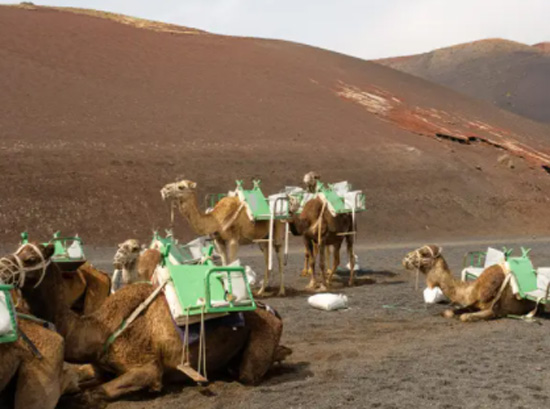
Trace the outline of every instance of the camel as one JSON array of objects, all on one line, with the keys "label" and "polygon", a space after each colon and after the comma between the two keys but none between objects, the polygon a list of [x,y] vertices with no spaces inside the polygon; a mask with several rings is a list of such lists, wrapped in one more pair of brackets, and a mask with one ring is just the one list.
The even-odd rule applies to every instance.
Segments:
[{"label": "camel", "polygon": [[310,193],[316,193],[317,191],[317,183],[320,179],[320,175],[317,173],[313,171],[311,171],[304,175],[303,181],[306,188],[306,191]]},{"label": "camel", "polygon": [[[92,403],[98,400],[112,400],[129,393],[143,389],[157,391],[161,389],[165,379],[181,379],[185,377],[176,369],[182,361],[183,345],[180,335],[174,324],[163,294],[159,293],[142,313],[115,339],[110,338],[132,312],[139,306],[155,291],[153,285],[146,283],[138,283],[126,286],[107,298],[101,307],[92,314],[80,317],[68,308],[59,289],[62,279],[60,270],[54,263],[50,263],[45,274],[32,268],[41,258],[50,259],[54,247],[37,244],[40,254],[28,245],[20,249],[18,256],[27,270],[25,282],[22,291],[33,313],[53,322],[65,340],[65,359],[70,362],[79,363],[91,362],[103,371],[113,374],[115,378],[96,388],[86,392],[86,401]],[[235,368],[240,382],[255,384],[259,382],[272,365],[280,356],[278,345],[282,331],[282,320],[265,309],[259,308],[254,311],[241,313],[245,321],[243,325],[229,326],[219,325],[208,329],[205,336],[206,356],[206,368],[209,374]],[[199,343],[190,345],[190,364],[197,369]]]},{"label": "camel", "polygon": [[[172,200],[178,204],[180,212],[189,223],[194,231],[200,235],[211,235],[224,265],[228,265],[237,259],[239,245],[248,244],[258,242],[265,258],[266,265],[263,283],[257,295],[263,295],[269,282],[268,249],[267,240],[269,233],[270,222],[268,220],[256,221],[250,220],[238,197],[223,197],[209,213],[202,212],[199,208],[196,191],[196,183],[188,180],[182,180],[178,182],[165,185],[161,190],[161,194],[164,200]],[[273,233],[273,246],[277,255],[280,280],[279,296],[285,295],[282,255],[281,251],[284,234],[284,223],[280,221],[275,221]]]},{"label": "camel", "polygon": [[63,278],[63,285],[66,302],[75,311],[82,314],[89,314],[99,307],[110,293],[111,283],[109,276],[104,272],[97,270],[91,263],[86,262],[73,272],[62,272]]},{"label": "camel", "polygon": [[24,320],[18,320],[18,325],[20,329],[28,338],[41,354],[41,358],[34,355],[29,346],[21,337],[16,342],[0,344],[0,392],[4,391],[11,378],[17,377],[16,381],[13,408],[18,409],[51,409],[55,408],[61,395],[65,393],[71,393],[78,390],[76,373],[63,365],[63,356],[64,342],[62,337],[54,331],[47,329],[35,322]]},{"label": "camel", "polygon": [[[15,342],[0,343],[0,393],[7,399],[5,389],[12,379],[16,378],[14,384],[13,407],[17,409],[54,409],[62,394],[78,391],[78,378],[77,373],[73,368],[65,367],[63,358],[64,346],[63,338],[53,330],[45,328],[41,323],[25,318],[17,318],[19,337]],[[14,266],[8,261],[1,259],[0,270],[1,282],[10,282],[15,285],[19,285],[22,276],[17,280],[10,280],[10,271]],[[28,307],[18,290],[14,289],[11,293],[18,313],[28,314]]]},{"label": "camel", "polygon": [[130,239],[118,245],[118,249],[114,257],[113,265],[115,269],[112,280],[111,290],[112,294],[123,286],[140,281],[150,281],[156,267],[160,261],[161,256],[159,250],[149,249],[142,251],[139,241],[135,239]]},{"label": "camel", "polygon": [[[76,312],[86,314],[91,312],[102,304],[105,299],[110,293],[111,281],[108,274],[97,269],[88,262],[82,264],[78,261],[72,261],[68,262],[61,262],[60,267],[63,273],[63,289],[66,299],[67,304],[71,306]],[[29,238],[24,232],[23,237],[24,243]]]},{"label": "camel", "polygon": [[441,248],[435,245],[426,245],[407,254],[402,262],[404,267],[409,270],[415,270],[425,275],[427,288],[440,287],[442,291],[452,302],[461,306],[461,308],[444,310],[443,316],[447,318],[458,317],[464,322],[484,320],[505,316],[509,314],[524,315],[536,308],[536,303],[528,300],[518,300],[513,293],[508,277],[509,273],[503,265],[494,265],[485,269],[476,281],[464,282],[454,277],[441,253]]},{"label": "camel", "polygon": [[[354,240],[353,234],[341,235],[353,231],[353,224],[351,214],[340,214],[335,217],[326,209],[321,199],[317,197],[308,201],[299,216],[296,213],[300,206],[299,201],[290,195],[289,200],[289,212],[291,216],[289,223],[290,230],[294,236],[303,236],[306,252],[304,269],[311,271],[311,280],[306,288],[313,289],[317,286],[315,274],[315,262],[316,254],[319,254],[322,279],[320,290],[325,292],[330,285],[332,278],[340,263],[340,250],[342,243],[346,239],[350,268],[350,278],[348,284],[353,286],[355,270],[355,260],[353,248]],[[333,247],[333,266],[328,272],[328,278],[325,278],[325,266],[329,247]]]}]

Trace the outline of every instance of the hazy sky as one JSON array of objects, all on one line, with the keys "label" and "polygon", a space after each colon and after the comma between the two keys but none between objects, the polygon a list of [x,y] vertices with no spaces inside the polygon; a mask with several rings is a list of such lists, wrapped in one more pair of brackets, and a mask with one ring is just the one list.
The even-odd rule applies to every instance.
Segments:
[{"label": "hazy sky", "polygon": [[449,45],[486,38],[500,37],[529,44],[550,40],[550,0],[211,0],[32,0],[37,4],[84,7],[111,11],[203,29],[215,33],[284,39],[313,45],[368,59],[422,52]]}]

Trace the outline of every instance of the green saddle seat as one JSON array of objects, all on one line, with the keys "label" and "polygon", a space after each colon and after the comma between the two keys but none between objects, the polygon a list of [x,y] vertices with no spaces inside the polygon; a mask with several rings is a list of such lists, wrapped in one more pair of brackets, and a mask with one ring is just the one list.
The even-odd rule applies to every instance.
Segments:
[{"label": "green saddle seat", "polygon": [[5,343],[14,342],[18,339],[16,315],[12,298],[10,292],[13,288],[13,286],[0,284],[0,343]]}]

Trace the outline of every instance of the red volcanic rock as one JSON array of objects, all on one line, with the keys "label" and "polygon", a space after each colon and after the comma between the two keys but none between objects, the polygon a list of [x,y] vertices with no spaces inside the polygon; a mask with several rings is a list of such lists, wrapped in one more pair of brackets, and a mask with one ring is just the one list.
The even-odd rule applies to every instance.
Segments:
[{"label": "red volcanic rock", "polygon": [[[130,237],[148,239],[152,229],[169,226],[169,206],[161,201],[159,189],[181,175],[198,183],[200,198],[209,192],[224,192],[234,187],[234,179],[261,178],[266,194],[300,182],[305,172],[316,169],[326,181],[350,180],[354,187],[365,190],[369,210],[360,217],[360,239],[375,242],[390,240],[434,240],[439,237],[516,235],[547,232],[550,225],[548,198],[550,176],[542,167],[550,165],[550,128],[424,80],[379,65],[312,47],[281,41],[218,36],[191,29],[141,23],[96,12],[63,11],[39,7],[25,8],[0,6],[0,243],[16,243],[20,230],[29,229],[32,237],[44,239],[58,228],[68,234],[79,233],[87,242],[112,244]],[[177,214],[177,234],[188,238],[193,234]],[[512,158],[515,168],[500,165],[497,159],[505,153]]]}]

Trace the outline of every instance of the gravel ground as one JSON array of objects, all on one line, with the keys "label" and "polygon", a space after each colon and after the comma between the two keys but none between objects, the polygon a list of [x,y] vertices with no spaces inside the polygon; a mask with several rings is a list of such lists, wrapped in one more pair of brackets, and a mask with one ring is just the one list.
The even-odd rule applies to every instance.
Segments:
[{"label": "gravel ground", "polygon": [[[405,253],[417,247],[418,243],[407,245],[392,245],[358,248],[362,268],[357,286],[350,288],[344,286],[348,273],[337,276],[333,291],[345,293],[349,298],[350,308],[342,311],[326,312],[313,309],[306,303],[307,295],[303,290],[308,280],[299,276],[302,264],[301,250],[297,247],[291,254],[286,271],[286,282],[290,295],[284,298],[269,297],[265,300],[283,315],[285,326],[282,342],[293,349],[293,355],[284,363],[273,368],[260,386],[250,388],[228,380],[214,381],[205,388],[193,386],[167,385],[161,395],[141,394],[108,405],[111,409],[166,408],[270,408],[405,408],[546,408],[550,398],[550,370],[545,364],[545,358],[550,352],[549,321],[543,318],[534,323],[508,319],[466,324],[442,318],[439,314],[446,306],[424,307],[421,290],[414,290],[414,277],[400,266],[400,261]],[[464,251],[485,248],[490,242],[444,244],[444,255],[455,275],[460,272]],[[528,243],[535,266],[550,265],[550,255],[545,251],[550,241],[541,240]],[[244,251],[243,259],[260,272],[262,260],[258,252],[251,248]],[[110,257],[104,249],[89,249],[90,260],[98,260],[98,265],[107,268]],[[520,251],[517,243],[499,242],[498,246],[506,245]]]}]

